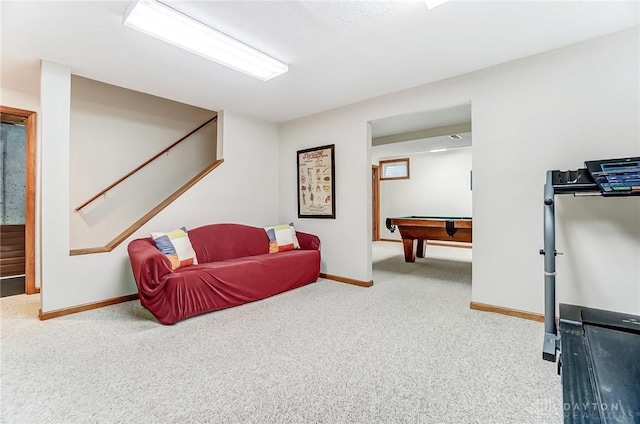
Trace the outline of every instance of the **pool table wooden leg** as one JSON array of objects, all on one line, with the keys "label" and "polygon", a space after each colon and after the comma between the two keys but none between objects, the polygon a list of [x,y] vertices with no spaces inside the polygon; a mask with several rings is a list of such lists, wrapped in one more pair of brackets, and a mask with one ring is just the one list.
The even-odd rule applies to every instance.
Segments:
[{"label": "pool table wooden leg", "polygon": [[417,239],[417,246],[416,251],[417,249],[416,256],[419,258],[424,258],[425,244],[425,240],[419,239]]},{"label": "pool table wooden leg", "polygon": [[412,239],[403,239],[402,242],[403,242],[405,261],[408,262],[415,262],[414,247],[414,240]]}]

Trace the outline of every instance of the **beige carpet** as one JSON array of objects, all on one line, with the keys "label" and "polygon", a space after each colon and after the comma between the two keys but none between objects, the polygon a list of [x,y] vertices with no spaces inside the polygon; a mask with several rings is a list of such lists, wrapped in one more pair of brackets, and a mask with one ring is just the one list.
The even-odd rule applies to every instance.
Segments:
[{"label": "beige carpet", "polygon": [[409,265],[402,260],[400,243],[383,243],[375,246],[374,287],[362,288],[325,280],[258,302],[190,319],[172,326],[161,326],[135,301],[42,322],[37,319],[38,296],[14,296],[1,299],[1,422],[21,424],[86,423],[413,423],[500,423],[537,424],[562,422],[561,384],[554,365],[540,359],[543,324],[469,309],[471,282],[471,250],[428,247],[428,257]]}]

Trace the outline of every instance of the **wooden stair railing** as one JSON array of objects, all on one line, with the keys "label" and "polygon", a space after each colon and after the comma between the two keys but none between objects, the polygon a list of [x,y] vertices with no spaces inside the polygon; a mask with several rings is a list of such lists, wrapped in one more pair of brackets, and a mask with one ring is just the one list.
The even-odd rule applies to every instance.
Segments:
[{"label": "wooden stair railing", "polygon": [[137,172],[156,159],[160,157],[182,142],[192,135],[212,122],[217,120],[217,114],[178,140],[149,159],[110,185],[102,190],[79,206],[75,208],[75,211],[79,211],[92,202]]},{"label": "wooden stair railing", "polygon": [[109,252],[125,240],[143,225],[165,208],[205,176],[223,163],[224,159],[220,159],[214,161],[202,171],[168,197],[146,214],[103,247],[74,249],[70,250],[70,256],[98,253],[104,253]]},{"label": "wooden stair railing", "polygon": [[[214,161],[186,183],[130,226],[104,246],[91,248],[71,249],[70,256],[98,253],[105,253],[111,251],[125,240],[152,218],[213,170],[223,163],[224,159],[219,159]],[[79,211],[89,204],[94,201],[156,159],[210,123],[217,120],[217,115],[199,126],[195,129],[139,166],[76,208],[75,211]]]}]

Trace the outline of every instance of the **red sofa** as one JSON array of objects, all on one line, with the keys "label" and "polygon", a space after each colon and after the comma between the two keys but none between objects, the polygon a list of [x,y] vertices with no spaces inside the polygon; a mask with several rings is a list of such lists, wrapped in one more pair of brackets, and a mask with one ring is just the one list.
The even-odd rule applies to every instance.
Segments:
[{"label": "red sofa", "polygon": [[240,224],[212,224],[187,231],[199,264],[172,270],[169,260],[158,250],[151,238],[135,239],[128,244],[128,252],[141,303],[146,308],[163,324],[171,324],[196,315],[239,305],[264,298],[314,282],[318,279],[320,271],[320,241],[318,237],[309,233],[296,232],[301,249],[269,254],[269,239],[264,229]]}]

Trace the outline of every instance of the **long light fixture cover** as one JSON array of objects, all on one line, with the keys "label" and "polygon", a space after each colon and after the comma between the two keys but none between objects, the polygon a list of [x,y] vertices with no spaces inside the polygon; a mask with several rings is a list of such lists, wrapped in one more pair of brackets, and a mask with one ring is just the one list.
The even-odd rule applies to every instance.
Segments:
[{"label": "long light fixture cover", "polygon": [[154,0],[138,0],[131,3],[124,16],[123,24],[171,44],[261,80],[266,81],[288,71],[288,65],[210,27],[164,4]]}]

